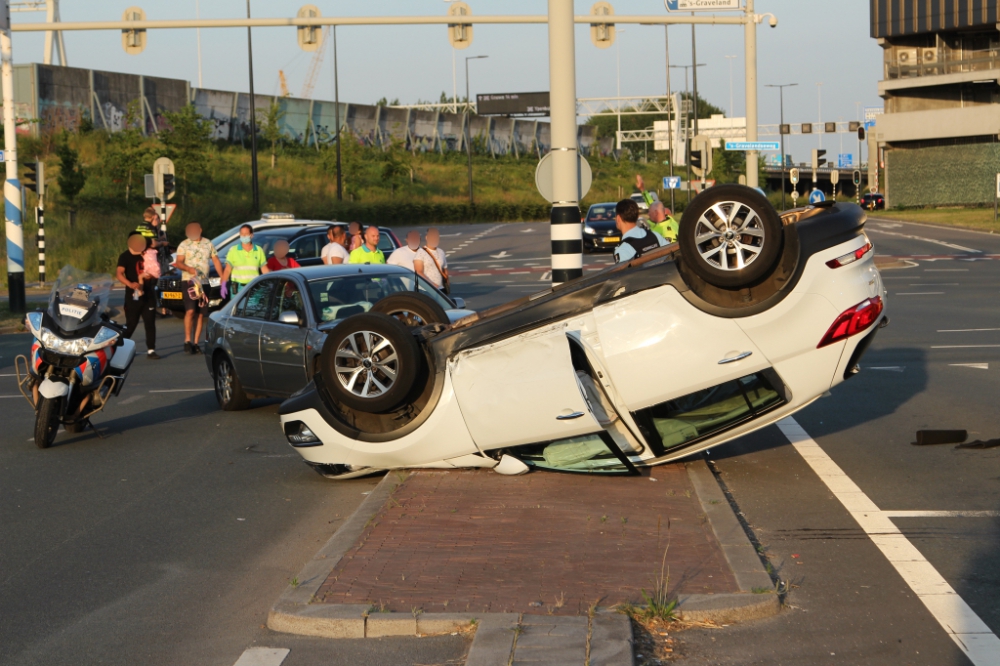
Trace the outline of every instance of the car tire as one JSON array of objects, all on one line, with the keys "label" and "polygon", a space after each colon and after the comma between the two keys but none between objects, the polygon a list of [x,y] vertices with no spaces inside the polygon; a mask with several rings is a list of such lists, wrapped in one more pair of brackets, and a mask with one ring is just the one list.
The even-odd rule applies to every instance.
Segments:
[{"label": "car tire", "polygon": [[383,413],[398,407],[406,400],[419,376],[423,356],[413,335],[398,319],[380,312],[369,312],[348,317],[329,332],[320,357],[320,370],[323,381],[333,397],[351,409],[369,413]]},{"label": "car tire", "polygon": [[749,286],[769,273],[774,267],[780,257],[783,238],[783,225],[777,212],[765,197],[755,190],[741,185],[722,185],[713,187],[694,198],[684,212],[680,225],[678,240],[682,253],[682,261],[696,276],[717,287],[736,288]]},{"label": "car tire", "polygon": [[241,411],[250,407],[251,400],[244,390],[233,365],[227,357],[223,356],[215,361],[213,377],[215,394],[220,408],[224,411]]},{"label": "car tire", "polygon": [[391,295],[376,302],[371,309],[371,312],[378,312],[391,316],[408,328],[413,328],[437,323],[448,324],[449,319],[445,311],[433,298],[421,293],[413,292]]}]

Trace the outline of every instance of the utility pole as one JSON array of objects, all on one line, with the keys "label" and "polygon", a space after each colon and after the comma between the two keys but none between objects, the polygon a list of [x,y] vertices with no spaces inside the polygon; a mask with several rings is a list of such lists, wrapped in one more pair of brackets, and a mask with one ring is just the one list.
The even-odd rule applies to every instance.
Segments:
[{"label": "utility pole", "polygon": [[[754,0],[746,0],[745,8],[744,33],[746,55],[745,60],[745,72],[747,135],[747,141],[758,141],[757,85],[756,26],[756,17],[754,13]],[[759,186],[758,152],[748,150],[746,158],[746,175],[747,185],[754,188]],[[772,26],[776,25],[776,19],[772,18]]]},{"label": "utility pole", "polygon": [[[253,67],[252,44],[251,28],[248,24],[247,30],[248,42],[250,114],[251,126],[251,158],[252,180],[252,196],[253,200],[252,209],[254,215],[259,215],[260,209],[257,153],[256,136],[257,128],[256,121]],[[246,0],[247,14],[248,21],[251,17],[250,12],[250,0]]]},{"label": "utility pole", "polygon": [[[669,173],[672,178],[674,175],[674,148],[672,124],[672,117],[676,116],[677,109],[673,106],[673,99],[671,91],[669,46],[669,25],[664,24],[665,34],[666,72],[666,92],[669,104],[667,117],[668,127],[668,151]],[[675,190],[671,187],[670,194],[671,214],[675,214]]]},{"label": "utility pole", "polygon": [[[200,34],[200,28],[196,28],[197,52],[198,80],[198,87],[203,88],[202,67],[202,54]],[[196,18],[200,18],[200,4],[199,0],[196,0]]]},{"label": "utility pole", "polygon": [[782,210],[785,210],[785,176],[786,172],[785,155],[784,132],[782,131],[784,123],[783,110],[783,88],[797,86],[797,83],[790,84],[781,84],[779,85],[769,84],[765,87],[779,88],[780,110],[780,117],[779,132],[781,144],[781,171]]},{"label": "utility pole", "polygon": [[[695,31],[696,26],[692,22],[691,26],[692,46],[692,108],[694,136],[698,136],[698,99],[697,76],[696,36]],[[694,16],[694,12],[692,12],[692,17]]]},{"label": "utility pole", "polygon": [[464,123],[465,127],[465,140],[468,159],[468,184],[469,200],[470,206],[474,204],[472,167],[471,138],[471,133],[469,125],[471,120],[469,115],[471,110],[469,74],[469,61],[473,59],[482,59],[490,57],[485,55],[466,57],[466,99]]},{"label": "utility pole", "polygon": [[550,218],[550,232],[552,252],[552,284],[557,285],[582,276],[582,228],[579,204],[578,158],[577,141],[574,24],[574,0],[548,0],[549,70],[550,83],[551,155],[553,174],[553,205]]},{"label": "utility pole", "polygon": [[336,166],[337,198],[339,202],[343,200],[341,161],[341,126],[339,110],[339,88],[336,33],[336,24],[332,28],[332,39],[334,74],[335,112],[336,138]]},{"label": "utility pole", "polygon": [[7,269],[9,300],[9,308],[12,313],[25,313],[25,296],[24,254],[20,183],[18,179],[16,126],[14,111],[14,91],[9,0],[2,0],[0,7],[0,57],[2,64],[0,75],[2,85],[6,181],[4,187],[7,248]]},{"label": "utility pole", "polygon": [[817,126],[819,130],[817,133],[818,141],[818,147],[822,149],[823,145],[822,137],[825,128],[822,116],[821,94],[823,83],[819,82],[817,84],[816,82],[818,99],[818,119]]},{"label": "utility pole", "polygon": [[733,55],[728,55],[724,57],[729,61],[730,85],[729,89],[730,93],[730,116],[731,118],[735,117],[734,105],[733,82],[733,61],[739,56]]}]

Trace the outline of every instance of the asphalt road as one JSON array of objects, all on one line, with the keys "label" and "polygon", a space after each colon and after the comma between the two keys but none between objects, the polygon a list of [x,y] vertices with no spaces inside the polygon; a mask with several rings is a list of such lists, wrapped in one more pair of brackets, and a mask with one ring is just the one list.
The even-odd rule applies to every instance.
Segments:
[{"label": "asphalt road", "polygon": [[[123,395],[95,420],[106,437],[60,434],[55,448],[39,452],[31,442],[32,414],[9,376],[0,377],[0,421],[6,425],[0,459],[0,664],[233,664],[247,647],[290,647],[286,665],[460,663],[467,646],[462,637],[329,642],[278,635],[263,628],[267,609],[290,579],[378,479],[331,483],[312,473],[284,443],[276,422],[277,401],[259,401],[246,413],[219,413],[202,359],[181,355],[178,323],[160,320],[162,362],[138,358]],[[1000,449],[970,450],[910,446],[919,428],[967,428],[972,440],[1000,437],[995,399],[1000,381],[1000,262],[1000,237],[872,219],[867,229],[878,254],[906,257],[912,267],[884,272],[891,325],[880,332],[858,375],[795,416],[806,432],[881,511],[923,512],[891,521],[995,635],[1000,632],[1000,473]],[[780,579],[790,583],[785,612],[770,620],[713,630],[689,630],[680,634],[681,663],[744,664],[970,664],[939,622],[823,480],[775,426],[713,450],[710,458]],[[548,225],[532,224],[445,226],[441,233],[455,280],[454,294],[478,310],[531,293],[548,285]],[[27,350],[26,336],[0,337],[0,376],[11,373],[13,355]],[[607,254],[586,256],[587,269],[597,270],[611,261]]]}]

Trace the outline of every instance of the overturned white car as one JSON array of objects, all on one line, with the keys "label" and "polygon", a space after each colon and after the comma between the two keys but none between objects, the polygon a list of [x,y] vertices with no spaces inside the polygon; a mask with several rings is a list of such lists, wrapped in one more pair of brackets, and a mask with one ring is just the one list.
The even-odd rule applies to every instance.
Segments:
[{"label": "overturned white car", "polygon": [[636,473],[637,468],[670,461],[716,445],[772,423],[801,409],[856,372],[861,356],[885,322],[883,286],[864,227],[865,213],[854,204],[819,205],[778,214],[758,192],[741,186],[718,186],[697,197],[683,214],[678,242],[631,261],[448,324],[414,298],[415,317],[368,313],[350,316],[328,333],[314,380],[280,407],[285,436],[308,463],[329,478],[346,478],[392,468],[433,467],[488,467],[507,474],[535,468],[594,473]]}]

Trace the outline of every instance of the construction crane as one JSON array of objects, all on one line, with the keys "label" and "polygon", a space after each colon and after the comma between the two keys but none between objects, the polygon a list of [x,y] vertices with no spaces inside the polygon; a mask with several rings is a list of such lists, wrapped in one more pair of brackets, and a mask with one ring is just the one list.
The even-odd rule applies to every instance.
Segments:
[{"label": "construction crane", "polygon": [[312,98],[313,93],[322,64],[326,49],[325,48],[326,41],[330,36],[331,27],[326,25],[323,29],[321,41],[322,45],[313,55],[305,81],[303,85],[301,97],[308,99]]},{"label": "construction crane", "polygon": [[283,70],[279,70],[279,81],[280,85],[281,97],[290,97],[290,92],[288,87],[286,78]]}]

